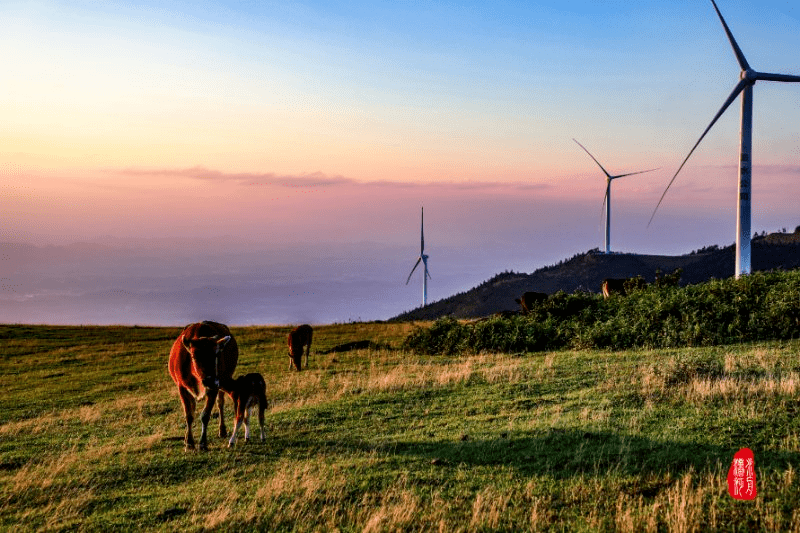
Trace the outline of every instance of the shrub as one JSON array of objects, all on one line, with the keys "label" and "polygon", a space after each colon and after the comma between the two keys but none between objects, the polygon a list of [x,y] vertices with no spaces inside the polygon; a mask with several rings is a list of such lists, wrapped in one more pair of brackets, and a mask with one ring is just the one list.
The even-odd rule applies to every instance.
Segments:
[{"label": "shrub", "polygon": [[437,320],[428,328],[417,325],[404,341],[403,348],[419,353],[440,354],[455,354],[463,351],[468,334],[467,328],[452,317],[445,317]]},{"label": "shrub", "polygon": [[678,274],[664,283],[635,290],[626,297],[603,299],[598,295],[585,292],[570,294],[559,292],[537,307],[526,317],[493,318],[465,325],[452,318],[439,319],[429,328],[416,328],[405,341],[405,347],[416,352],[450,354],[487,351],[516,352],[572,348],[622,349],[704,346],[747,341],[794,338],[800,336],[800,271],[757,273],[737,279],[713,280],[705,283],[679,288],[675,282]]}]

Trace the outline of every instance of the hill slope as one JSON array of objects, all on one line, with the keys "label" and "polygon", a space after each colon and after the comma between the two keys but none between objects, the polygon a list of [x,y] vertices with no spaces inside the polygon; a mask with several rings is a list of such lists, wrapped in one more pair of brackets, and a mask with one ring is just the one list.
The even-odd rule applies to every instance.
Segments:
[{"label": "hill slope", "polygon": [[[712,246],[681,256],[644,255],[621,253],[604,254],[594,250],[577,255],[557,265],[542,268],[530,274],[512,272],[500,274],[470,290],[399,315],[391,320],[430,320],[449,315],[458,318],[473,318],[485,316],[501,311],[519,309],[513,300],[526,291],[554,293],[560,290],[570,293],[580,289],[598,293],[604,278],[623,278],[641,275],[649,282],[653,282],[657,269],[667,274],[678,268],[683,268],[681,285],[700,283],[713,278],[720,279],[730,277],[734,271],[734,244],[723,248]],[[777,269],[792,269],[800,267],[800,231],[792,234],[778,233],[753,238],[751,247],[752,267],[755,272]]]}]

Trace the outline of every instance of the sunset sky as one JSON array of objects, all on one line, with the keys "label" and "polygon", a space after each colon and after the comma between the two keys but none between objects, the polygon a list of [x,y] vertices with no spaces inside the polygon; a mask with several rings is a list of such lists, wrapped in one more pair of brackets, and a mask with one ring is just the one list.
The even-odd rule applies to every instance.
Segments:
[{"label": "sunset sky", "polygon": [[[599,169],[571,139],[579,139],[612,174],[661,167],[658,171],[613,183],[612,249],[629,252],[679,254],[711,244],[728,244],[734,241],[739,104],[735,103],[709,134],[675,182],[649,229],[646,222],[671,176],[739,79],[739,69],[710,1],[633,1],[415,2],[7,1],[0,7],[0,242],[65,245],[100,239],[217,239],[214,246],[274,251],[302,242],[309,255],[280,258],[298,281],[318,277],[323,256],[361,265],[352,251],[373,243],[386,247],[370,277],[400,283],[394,296],[398,313],[419,304],[419,291],[402,286],[418,252],[419,207],[425,205],[427,251],[431,256],[432,300],[469,288],[506,269],[528,272],[602,244],[601,206],[605,184]],[[753,231],[794,229],[800,222],[800,85],[759,82],[754,91]],[[719,0],[718,5],[753,69],[800,75],[800,8],[787,1]],[[33,294],[4,273],[6,298]],[[387,318],[385,311],[366,306],[363,318]]]}]

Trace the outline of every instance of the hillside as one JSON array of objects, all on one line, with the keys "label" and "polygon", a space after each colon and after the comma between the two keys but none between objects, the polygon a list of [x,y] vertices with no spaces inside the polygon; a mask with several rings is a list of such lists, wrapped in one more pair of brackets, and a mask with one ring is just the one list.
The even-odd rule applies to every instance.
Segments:
[{"label": "hillside", "polygon": [[[184,452],[184,415],[178,393],[166,370],[167,353],[181,328],[0,325],[0,381],[4,385],[0,403],[0,531],[254,531],[305,532],[449,531],[454,532],[581,531],[627,533],[650,531],[798,531],[799,451],[800,340],[674,350],[569,350],[521,355],[487,353],[440,357],[411,354],[399,345],[414,328],[410,323],[360,323],[316,327],[310,366],[299,373],[286,370],[285,327],[232,327],[240,352],[236,375],[258,372],[266,379],[270,406],[265,415],[266,441],[260,441],[257,416],[251,416],[251,440],[240,437],[231,450],[219,435],[217,410],[209,426],[209,449],[205,452]],[[735,453],[744,446],[755,452],[755,501],[734,501],[725,479]],[[228,429],[233,429],[231,401],[223,409]]]},{"label": "hillside", "polygon": [[[519,309],[513,300],[526,291],[544,292],[551,294],[562,290],[569,293],[579,290],[598,292],[604,278],[624,278],[640,275],[650,282],[654,281],[657,269],[667,274],[678,268],[683,268],[681,285],[694,284],[714,278],[719,279],[730,277],[734,270],[734,244],[723,248],[712,246],[681,256],[642,255],[623,253],[604,254],[594,250],[577,255],[556,265],[542,268],[530,274],[510,272],[499,274],[470,290],[399,315],[391,320],[430,320],[449,315],[458,318],[473,318],[485,316],[501,311]],[[792,269],[800,267],[800,230],[793,233],[777,233],[759,236],[752,240],[752,267],[754,271],[764,271],[777,269]]]}]

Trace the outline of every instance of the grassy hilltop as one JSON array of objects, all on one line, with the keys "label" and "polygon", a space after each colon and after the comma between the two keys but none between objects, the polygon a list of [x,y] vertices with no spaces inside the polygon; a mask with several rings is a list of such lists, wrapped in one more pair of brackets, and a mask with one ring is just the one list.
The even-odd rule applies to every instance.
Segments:
[{"label": "grassy hilltop", "polygon": [[[63,531],[90,530],[465,531],[497,530],[614,531],[800,531],[800,422],[797,417],[800,388],[800,342],[794,340],[687,349],[668,348],[630,351],[566,350],[515,355],[488,353],[427,356],[404,352],[400,347],[413,328],[409,323],[328,326],[316,328],[310,369],[299,374],[286,371],[285,328],[233,328],[241,353],[237,374],[260,371],[268,382],[267,442],[241,442],[232,451],[214,434],[207,454],[183,451],[183,417],[177,393],[166,369],[169,348],[179,328],[0,326],[4,348],[0,367],[0,529]],[[758,496],[755,501],[735,501],[727,494],[726,477],[734,453],[744,446],[755,452]]]},{"label": "grassy hilltop", "polygon": [[[658,270],[665,274],[681,268],[681,285],[696,284],[714,279],[720,280],[731,277],[734,271],[735,248],[732,244],[725,247],[713,245],[679,256],[647,255],[628,253],[603,254],[596,250],[578,254],[555,265],[544,267],[529,274],[510,272],[502,273],[469,290],[398,315],[395,320],[433,320],[446,316],[458,318],[479,318],[501,311],[520,309],[513,300],[528,290],[548,293],[584,291],[599,293],[603,279],[641,276],[648,282],[653,282]],[[765,272],[775,270],[790,270],[800,268],[800,226],[792,233],[782,232],[755,236],[751,244],[753,272]]]}]

